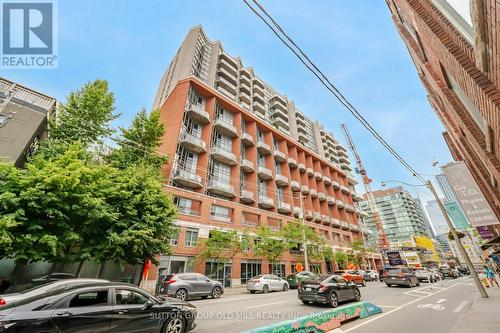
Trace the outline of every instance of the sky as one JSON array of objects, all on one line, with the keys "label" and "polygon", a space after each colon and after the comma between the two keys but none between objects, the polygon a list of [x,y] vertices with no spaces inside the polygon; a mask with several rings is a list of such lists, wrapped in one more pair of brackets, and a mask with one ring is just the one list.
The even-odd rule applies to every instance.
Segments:
[{"label": "sky", "polygon": [[[380,188],[381,180],[400,180],[411,183],[416,181],[336,100],[319,82],[245,5],[242,0],[143,0],[59,0],[59,68],[52,70],[2,70],[0,75],[63,101],[69,92],[79,88],[86,82],[99,78],[108,80],[116,98],[116,111],[121,114],[115,126],[127,126],[141,108],[151,109],[160,78],[191,27],[201,24],[211,40],[221,40],[228,54],[241,57],[245,66],[252,66],[257,74],[279,92],[287,95],[310,118],[320,120],[339,141],[346,143],[339,126],[342,122],[347,124],[375,189]],[[452,160],[441,133],[444,129],[428,102],[426,95],[407,50],[392,21],[389,10],[384,1],[294,0],[260,0],[269,12],[343,93],[402,156],[421,174],[435,174],[439,172],[432,164],[434,160],[443,164]],[[419,191],[423,202],[431,199],[428,193]]]}]

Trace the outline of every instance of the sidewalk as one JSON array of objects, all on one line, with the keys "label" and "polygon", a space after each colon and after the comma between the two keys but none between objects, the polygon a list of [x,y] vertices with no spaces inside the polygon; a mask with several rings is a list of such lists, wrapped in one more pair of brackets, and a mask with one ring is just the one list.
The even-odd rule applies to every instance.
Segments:
[{"label": "sidewalk", "polygon": [[476,298],[470,307],[459,319],[451,331],[451,333],[468,333],[472,332],[489,333],[493,333],[500,332],[500,288],[496,287],[491,287],[489,288],[485,288],[490,298],[481,298],[478,291]]},{"label": "sidewalk", "polygon": [[224,295],[242,294],[248,293],[246,286],[237,286],[239,287],[225,288],[224,291]]}]

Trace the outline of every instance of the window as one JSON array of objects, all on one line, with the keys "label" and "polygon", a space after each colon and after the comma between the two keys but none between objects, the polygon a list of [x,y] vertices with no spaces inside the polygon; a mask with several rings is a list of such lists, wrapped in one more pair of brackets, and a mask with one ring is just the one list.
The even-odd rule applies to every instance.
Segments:
[{"label": "window", "polygon": [[144,304],[149,301],[149,298],[144,295],[137,292],[131,290],[121,289],[116,289],[115,294],[116,292],[116,304],[119,305],[140,305]]},{"label": "window", "polygon": [[219,162],[212,159],[209,168],[209,175],[210,179],[214,179],[218,181],[229,185],[231,182],[231,167],[228,165]]},{"label": "window", "polygon": [[179,213],[191,215],[199,215],[199,213],[201,202],[197,201],[194,202],[193,200],[181,197],[180,197],[175,196],[173,200],[176,206]]},{"label": "window", "polygon": [[277,175],[281,174],[281,164],[279,162],[275,162],[275,172]]},{"label": "window", "polygon": [[74,307],[97,306],[108,305],[108,290],[104,290],[100,291],[96,291],[83,293],[78,294],[72,298],[69,304],[70,309]]},{"label": "window", "polygon": [[241,284],[246,284],[248,280],[255,276],[260,275],[261,273],[261,263],[259,262],[252,262],[248,261],[250,262],[242,262],[241,265],[241,274],[240,276],[241,280]]},{"label": "window", "polygon": [[215,220],[231,221],[232,213],[232,212],[231,208],[217,205],[212,204],[211,209],[211,218]]},{"label": "window", "polygon": [[185,239],[185,246],[190,247],[195,247],[197,244],[198,233],[198,229],[188,229],[186,230]]},{"label": "window", "polygon": [[273,274],[281,278],[285,278],[285,264],[281,263],[275,263],[274,265],[270,264],[269,265],[269,271]]},{"label": "window", "polygon": [[174,246],[178,245],[179,232],[178,228],[175,232],[175,233],[170,240],[170,245]]},{"label": "window", "polygon": [[334,281],[335,283],[344,284],[347,282],[346,280],[339,276],[334,276],[335,281]]}]

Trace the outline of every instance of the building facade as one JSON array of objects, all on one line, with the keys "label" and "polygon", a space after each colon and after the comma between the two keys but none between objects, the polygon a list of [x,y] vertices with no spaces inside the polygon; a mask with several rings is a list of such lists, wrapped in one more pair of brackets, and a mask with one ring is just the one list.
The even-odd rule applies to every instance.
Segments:
[{"label": "building facade", "polygon": [[39,142],[47,136],[47,127],[48,119],[55,114],[56,102],[54,98],[45,95],[4,78],[0,78],[0,158],[5,158],[13,162],[19,167],[23,165],[27,156],[33,153]]},{"label": "building facade", "polygon": [[438,202],[435,200],[429,200],[426,205],[425,208],[429,217],[431,223],[437,235],[438,234],[444,233],[449,231],[449,228],[445,219],[440,209]]},{"label": "building facade", "polygon": [[455,160],[463,160],[466,164],[495,213],[500,220],[500,114],[500,39],[497,15],[500,5],[497,0],[470,0],[461,2],[441,0],[386,0],[395,24],[403,40],[406,44],[419,76],[428,93],[428,100],[446,128],[444,138]]},{"label": "building facade", "polygon": [[[411,239],[415,236],[432,236],[428,234],[424,219],[419,208],[418,203],[408,192],[401,187],[397,187],[389,189],[373,191],[372,193],[381,219],[383,228],[390,243],[407,241]],[[377,229],[367,200],[364,200],[359,203],[361,210],[365,212],[367,216],[364,220],[366,227],[374,231]]]},{"label": "building facade", "polygon": [[446,177],[444,174],[437,174],[435,178],[441,191],[444,196],[442,200],[443,204],[455,202],[458,203],[458,201],[453,190]]},{"label": "building facade", "polygon": [[[196,258],[201,251],[200,242],[210,236],[210,229],[235,230],[252,234],[258,226],[264,225],[277,230],[290,221],[303,217],[306,224],[313,229],[336,251],[350,252],[350,242],[361,239],[360,209],[356,205],[361,198],[354,191],[355,179],[349,172],[350,166],[346,150],[316,122],[309,121],[286,97],[275,92],[250,69],[242,66],[241,61],[225,53],[220,42],[209,42],[200,26],[191,30],[161,80],[154,107],[160,109],[166,132],[160,151],[172,157],[164,170],[169,181],[164,190],[172,195],[178,210],[178,218],[175,223],[179,228],[178,237],[171,241],[173,253],[169,256],[160,256],[160,266],[153,269],[149,279],[154,280],[158,273],[171,273],[193,271],[208,274],[216,271],[215,277],[228,287],[244,284],[253,276],[271,271],[270,263],[252,253],[251,247],[224,263]],[[275,265],[273,271],[282,277],[294,271],[296,263],[303,262],[302,247],[286,252]],[[309,270],[326,273],[336,268],[335,263],[311,259]],[[370,254],[367,259],[372,267],[381,266],[380,255]]]}]

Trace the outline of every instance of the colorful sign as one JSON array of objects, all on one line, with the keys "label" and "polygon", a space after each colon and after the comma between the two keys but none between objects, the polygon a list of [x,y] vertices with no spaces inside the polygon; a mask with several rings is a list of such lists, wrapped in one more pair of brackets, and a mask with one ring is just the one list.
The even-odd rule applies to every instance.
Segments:
[{"label": "colorful sign", "polygon": [[304,268],[302,264],[301,263],[297,263],[295,266],[296,273],[297,272],[302,272]]},{"label": "colorful sign", "polygon": [[458,162],[450,163],[442,167],[442,169],[456,196],[470,224],[475,227],[480,226],[496,224],[500,223],[493,212],[489,204],[486,200],[480,189],[464,162]]},{"label": "colorful sign", "polygon": [[389,251],[385,254],[387,254],[388,260],[390,265],[392,266],[405,265],[405,263],[401,257],[400,252],[398,251]]},{"label": "colorful sign", "polygon": [[429,261],[440,262],[439,256],[438,254],[435,246],[433,240],[427,237],[423,236],[415,236],[414,238],[416,243],[418,247],[424,248],[426,249],[426,253],[430,253],[429,257],[425,258],[426,261]]},{"label": "colorful sign", "polygon": [[454,202],[445,203],[444,206],[455,228],[455,229],[460,230],[466,229],[470,227],[469,223],[468,223],[467,219],[461,209],[456,202],[452,201]]},{"label": "colorful sign", "polygon": [[493,233],[491,232],[487,226],[480,226],[475,228],[477,229],[477,230],[482,239],[493,239],[494,237]]}]

